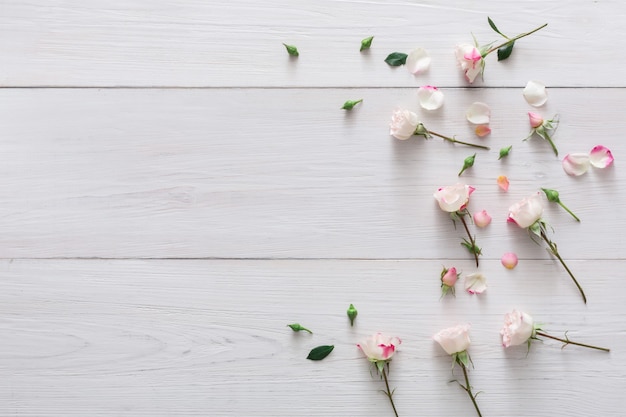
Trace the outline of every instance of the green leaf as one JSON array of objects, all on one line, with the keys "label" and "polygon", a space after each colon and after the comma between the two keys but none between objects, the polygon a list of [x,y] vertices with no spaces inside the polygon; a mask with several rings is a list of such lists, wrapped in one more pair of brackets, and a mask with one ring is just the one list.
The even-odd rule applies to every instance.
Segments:
[{"label": "green leaf", "polygon": [[512,53],[515,42],[516,41],[511,41],[504,46],[498,49],[497,51],[497,55],[498,61],[502,61],[508,58],[511,54]]},{"label": "green leaf", "polygon": [[362,51],[371,47],[372,42],[374,38],[374,36],[370,36],[362,40],[361,43],[360,51]]},{"label": "green leaf", "polygon": [[334,345],[323,345],[315,348],[310,351],[308,357],[307,355],[307,359],[317,361],[321,360],[328,356],[332,351],[334,349]]},{"label": "green leaf", "polygon": [[407,54],[398,52],[394,52],[390,54],[389,54],[385,60],[386,63],[391,66],[400,66],[405,64],[408,56]]},{"label": "green leaf", "polygon": [[297,57],[298,55],[299,57],[299,53],[296,47],[296,46],[283,43],[289,55]]},{"label": "green leaf", "polygon": [[494,31],[507,39],[508,39],[508,37],[498,30],[498,29],[495,24],[489,16],[488,18],[488,22],[490,26]]}]

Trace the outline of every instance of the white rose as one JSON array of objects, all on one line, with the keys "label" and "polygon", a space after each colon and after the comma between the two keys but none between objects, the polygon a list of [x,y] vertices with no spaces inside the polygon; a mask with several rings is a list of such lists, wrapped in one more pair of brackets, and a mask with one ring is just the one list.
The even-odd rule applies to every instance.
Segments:
[{"label": "white rose", "polygon": [[502,336],[502,343],[504,347],[520,345],[527,342],[533,335],[534,331],[534,321],[532,317],[526,313],[515,310],[506,314],[504,325],[500,333]]},{"label": "white rose", "polygon": [[528,228],[541,218],[543,212],[543,208],[540,195],[537,193],[513,205],[509,209],[509,220],[515,222],[520,228]]},{"label": "white rose", "polygon": [[481,55],[477,48],[470,44],[461,44],[456,46],[455,53],[456,59],[464,73],[466,78],[469,83],[473,83],[476,77],[481,73],[483,65],[483,60]]},{"label": "white rose", "polygon": [[450,212],[455,212],[463,210],[468,204],[470,195],[476,189],[468,185],[461,184],[457,184],[453,186],[440,187],[434,194],[434,197],[443,211]]},{"label": "white rose", "polygon": [[414,135],[418,125],[419,124],[418,117],[415,113],[405,109],[396,109],[393,114],[390,126],[390,134],[396,138],[404,141]]},{"label": "white rose", "polygon": [[380,333],[378,333],[371,336],[364,342],[357,344],[357,346],[367,357],[372,362],[386,361],[390,360],[395,353],[396,348],[402,341],[397,337],[392,337],[386,336]]},{"label": "white rose", "polygon": [[464,324],[442,330],[433,337],[449,355],[465,351],[470,346],[469,332],[470,324]]}]

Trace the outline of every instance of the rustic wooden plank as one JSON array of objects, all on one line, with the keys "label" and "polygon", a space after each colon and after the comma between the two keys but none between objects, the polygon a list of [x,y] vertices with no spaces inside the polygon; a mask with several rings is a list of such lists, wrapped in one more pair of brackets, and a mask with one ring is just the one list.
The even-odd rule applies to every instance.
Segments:
[{"label": "rustic wooden plank", "polygon": [[[432,84],[443,86],[464,86],[465,82],[456,67],[453,51],[456,44],[472,42],[472,32],[482,45],[502,39],[487,26],[487,16],[491,16],[503,31],[512,36],[548,23],[548,28],[519,42],[513,55],[507,63],[497,63],[494,55],[489,57],[484,85],[521,87],[530,79],[539,79],[551,86],[625,86],[621,71],[626,65],[626,57],[616,51],[615,41],[626,37],[623,21],[624,5],[618,0],[569,2],[566,7],[558,0],[526,2],[508,0],[473,2],[462,0],[437,1],[359,2],[335,0],[308,1],[270,0],[261,3],[244,0],[212,1],[188,0],[150,1],[133,0],[115,1],[28,1],[4,0],[0,6],[0,86],[274,86],[390,87]],[[416,78],[403,68],[391,69],[382,61],[392,51],[407,52],[417,47],[428,48],[433,59],[430,73]],[[371,35],[376,36],[370,53],[359,53],[360,40]],[[301,53],[297,60],[288,59],[283,42],[297,45]]]},{"label": "rustic wooden plank", "polygon": [[[136,257],[409,258],[430,259],[466,258],[469,254],[458,244],[463,234],[437,206],[432,196],[437,187],[457,183],[462,160],[474,150],[444,143],[439,139],[398,141],[388,136],[388,121],[395,105],[405,105],[417,111],[430,129],[492,146],[491,151],[478,151],[476,164],[460,178],[477,188],[469,207],[473,211],[487,209],[495,219],[491,226],[476,232],[486,259],[497,259],[508,249],[526,258],[548,258],[548,254],[506,220],[508,206],[544,186],[560,190],[562,200],[584,220],[578,224],[554,204],[547,207],[545,217],[555,228],[554,238],[566,259],[598,259],[623,258],[622,239],[617,231],[625,226],[617,208],[626,205],[625,175],[618,162],[626,150],[620,132],[626,130],[626,121],[616,113],[626,98],[625,89],[552,89],[547,107],[539,111],[547,117],[560,112],[562,123],[554,138],[562,153],[587,151],[599,143],[611,148],[618,159],[613,168],[592,171],[578,178],[567,176],[545,142],[537,138],[522,142],[529,130],[526,112],[531,110],[521,96],[521,89],[445,90],[447,103],[438,113],[419,112],[413,89],[334,89],[94,90],[58,89],[6,90],[0,91],[0,135],[3,145],[2,184],[0,257]],[[484,101],[493,107],[492,134],[483,140],[476,137],[463,114],[472,101]],[[364,103],[349,113],[338,109],[349,98],[365,98]],[[502,192],[495,183],[498,175],[507,175],[512,183],[508,193]],[[497,161],[498,148],[512,144],[514,148],[508,159]]]},{"label": "rustic wooden plank", "polygon": [[[308,416],[390,416],[389,406],[381,392],[382,382],[372,376],[354,344],[371,332],[384,331],[400,336],[404,341],[391,365],[391,383],[396,389],[396,401],[401,415],[471,416],[471,404],[457,385],[450,382],[450,360],[434,343],[430,336],[441,328],[464,322],[471,322],[473,368],[471,375],[484,415],[527,416],[529,400],[535,416],[619,416],[623,408],[614,388],[626,377],[623,365],[626,334],[620,330],[626,318],[622,301],[624,261],[604,262],[573,261],[574,268],[597,277],[588,283],[589,305],[583,306],[568,281],[552,275],[549,261],[522,262],[514,271],[505,270],[497,261],[485,261],[481,269],[488,278],[489,288],[482,296],[471,296],[458,289],[456,298],[439,299],[440,261],[330,261],[70,260],[1,260],[2,279],[0,283],[0,367],[3,377],[0,392],[0,415],[114,415],[125,416],[212,415],[292,416],[305,409]],[[504,313],[514,308],[525,309],[557,336],[570,329],[569,337],[614,348],[610,355],[570,346],[563,350],[554,342],[534,343],[528,356],[524,346],[503,351],[498,336]],[[313,363],[304,359],[310,348],[323,343],[335,344],[335,350],[325,361]],[[315,334],[295,334],[284,325],[296,321],[311,328]],[[344,311],[352,301],[360,313],[351,329]],[[473,270],[472,263],[464,260],[454,263],[467,274]]]}]

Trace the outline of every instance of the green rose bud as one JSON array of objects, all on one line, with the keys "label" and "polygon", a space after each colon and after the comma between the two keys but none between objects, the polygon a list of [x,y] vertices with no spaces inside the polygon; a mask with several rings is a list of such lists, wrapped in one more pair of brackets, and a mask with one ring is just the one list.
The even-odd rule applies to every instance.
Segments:
[{"label": "green rose bud", "polygon": [[476,153],[475,154],[466,158],[465,158],[463,166],[461,170],[458,175],[459,176],[461,176],[464,171],[469,168],[473,166],[475,161]]},{"label": "green rose bud", "polygon": [[557,190],[541,188],[542,190],[545,194],[548,200],[551,202],[557,203],[559,205],[571,215],[576,221],[580,221],[580,219],[567,207],[561,202],[558,191]]},{"label": "green rose bud", "polygon": [[283,43],[289,55],[297,57],[298,55],[299,57],[299,53],[296,47],[297,46],[290,45]]},{"label": "green rose bud", "polygon": [[355,319],[358,314],[358,312],[356,308],[351,303],[347,311],[347,316],[348,316],[350,320],[351,326],[353,326],[354,322]]},{"label": "green rose bud", "polygon": [[510,152],[512,148],[512,145],[505,148],[500,149],[499,156],[498,160],[499,160],[507,156]]},{"label": "green rose bud", "polygon": [[286,326],[289,327],[290,327],[294,332],[305,331],[311,334],[313,332],[297,323],[293,323],[295,324],[290,324]]},{"label": "green rose bud", "polygon": [[362,51],[370,48],[374,37],[373,35],[362,40],[361,43],[360,51]]},{"label": "green rose bud", "polygon": [[352,110],[354,107],[355,106],[363,101],[363,99],[358,99],[360,100],[350,100],[346,101],[341,109],[348,110]]}]

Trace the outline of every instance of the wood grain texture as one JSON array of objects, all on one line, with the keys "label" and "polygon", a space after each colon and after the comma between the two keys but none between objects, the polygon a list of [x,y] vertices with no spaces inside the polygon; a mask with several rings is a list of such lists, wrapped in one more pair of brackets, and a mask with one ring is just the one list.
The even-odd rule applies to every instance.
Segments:
[{"label": "wood grain texture", "polygon": [[[79,0],[35,1],[3,0],[0,4],[0,85],[7,86],[272,86],[393,87],[429,84],[441,86],[464,86],[465,82],[455,64],[453,50],[457,43],[472,43],[472,32],[482,45],[502,39],[488,27],[487,16],[491,16],[505,33],[513,36],[547,23],[546,29],[519,42],[510,60],[497,64],[495,56],[489,56],[484,85],[522,87],[530,79],[540,79],[549,86],[626,86],[620,69],[626,67],[626,57],[615,48],[615,42],[626,37],[623,3],[619,0],[570,2],[537,0],[520,2],[513,0],[470,2],[463,0],[438,1],[428,0],[395,2],[330,0],[316,1],[271,0],[260,3],[243,0],[214,1],[188,0],[151,1],[131,0],[102,0],[85,2]],[[393,51],[407,52],[423,46],[430,51],[433,61],[430,73],[416,78],[403,68],[390,69],[382,60]],[[297,45],[301,53],[297,60],[290,59],[282,46],[284,42]],[[372,51],[359,54],[360,40],[375,35]]]},{"label": "wood grain texture", "polygon": [[[576,261],[573,266],[586,273],[598,273],[588,289],[592,302],[585,308],[565,280],[545,278],[549,262],[524,262],[510,272],[494,261],[484,262],[483,271],[489,278],[489,289],[480,298],[458,291],[456,298],[439,299],[439,261],[294,261],[20,260],[1,262],[0,301],[0,369],[4,378],[0,392],[0,415],[78,415],[161,416],[170,415],[253,416],[390,416],[389,406],[381,392],[382,382],[370,376],[367,362],[354,344],[370,333],[381,330],[399,335],[404,341],[390,368],[400,415],[468,416],[471,405],[458,386],[451,382],[450,359],[430,338],[438,329],[462,322],[471,322],[473,368],[471,375],[484,415],[526,417],[530,401],[535,416],[621,416],[623,408],[614,388],[626,377],[623,366],[626,335],[623,330],[623,260],[610,265]],[[570,346],[562,350],[556,342],[534,343],[527,357],[525,347],[501,349],[498,333],[505,313],[513,307],[526,309],[557,336],[568,330],[571,338],[613,347],[610,355]],[[315,363],[304,359],[310,349],[323,343],[336,345],[330,357]],[[313,335],[293,333],[285,324],[297,321],[315,331]],[[344,311],[352,301],[360,311],[352,329]],[[471,262],[458,261],[457,266],[470,273]]]},{"label": "wood grain texture", "polygon": [[[430,129],[492,146],[492,151],[477,151],[476,164],[459,179],[457,174],[472,149],[420,138],[400,142],[388,136],[388,124],[393,107],[401,104],[418,112],[414,89],[403,89],[117,90],[0,90],[0,112],[4,159],[0,172],[5,181],[1,184],[3,232],[0,236],[0,257],[72,257],[367,258],[467,258],[467,252],[459,244],[464,234],[438,207],[432,196],[437,187],[462,181],[477,187],[469,207],[471,211],[487,209],[495,219],[490,227],[475,231],[486,259],[497,259],[509,249],[526,258],[548,258],[548,254],[516,227],[505,223],[509,206],[543,187],[559,189],[562,200],[584,220],[577,224],[558,206],[547,203],[545,218],[554,226],[554,237],[565,259],[623,259],[622,237],[613,230],[625,227],[623,218],[615,215],[615,208],[626,204],[625,175],[619,168],[619,157],[626,150],[618,132],[626,130],[626,121],[610,109],[620,109],[626,95],[622,89],[553,89],[544,116],[560,113],[562,122],[554,138],[562,153],[586,152],[599,142],[611,148],[618,159],[614,166],[575,178],[567,176],[546,142],[537,137],[523,143],[530,127],[520,89],[445,90],[447,103],[439,113],[419,112]],[[463,114],[472,101],[484,101],[493,107],[492,134],[483,140],[476,137]],[[338,109],[347,98],[365,98],[364,104],[349,113]],[[495,185],[498,175],[507,175],[512,183],[508,194]],[[511,156],[498,162],[498,149],[513,144]]]}]

